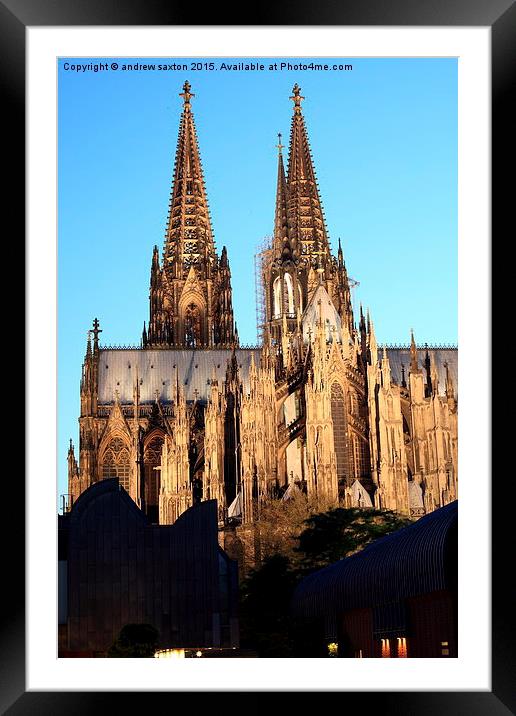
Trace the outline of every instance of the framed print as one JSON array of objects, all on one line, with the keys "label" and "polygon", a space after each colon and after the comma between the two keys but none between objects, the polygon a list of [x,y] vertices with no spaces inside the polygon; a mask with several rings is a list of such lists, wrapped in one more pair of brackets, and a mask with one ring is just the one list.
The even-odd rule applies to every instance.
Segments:
[{"label": "framed print", "polygon": [[[498,15],[456,5],[437,21],[427,8],[331,12],[325,5],[315,19],[307,9],[294,28],[279,9],[266,25],[184,25],[179,11],[152,6],[118,17],[110,5],[67,8],[2,3],[2,69],[10,100],[7,149],[15,150],[9,187],[11,215],[23,211],[23,88],[27,88],[27,477],[25,491],[26,582],[23,564],[20,509],[11,527],[13,535],[12,605],[3,635],[2,706],[8,713],[89,711],[104,697],[94,691],[346,691],[346,698],[366,698],[388,712],[506,713],[515,706],[510,667],[514,659],[506,627],[511,613],[502,588],[507,521],[497,516],[497,482],[490,475],[490,210],[501,234],[508,186],[496,179],[506,161],[508,88],[514,71],[514,6],[499,7]],[[83,528],[88,549],[99,548],[86,522],[79,526],[96,489],[100,498],[113,491],[113,524],[128,519],[144,544],[151,540],[180,561],[211,559],[219,577],[224,553],[225,596],[234,588],[233,569],[259,564],[248,559],[245,524],[254,525],[262,474],[257,455],[281,478],[262,489],[287,501],[296,491],[333,490],[345,508],[382,508],[425,519],[457,499],[456,475],[459,472],[458,652],[441,636],[439,657],[420,651],[402,662],[368,659],[367,675],[357,660],[327,662],[312,657],[333,656],[334,633],[326,620],[327,654],[246,650],[237,639],[237,605],[212,610],[213,635],[186,637],[182,656],[210,656],[225,646],[254,661],[91,659],[109,654],[95,644],[89,610],[102,593],[87,584],[94,565],[83,571],[84,552],[73,552]],[[444,448],[450,468],[433,489],[420,464],[430,471],[431,457],[399,409],[399,448],[412,493],[401,498],[394,470],[388,479],[381,447],[368,437],[359,444],[365,412],[374,410],[358,377],[351,391],[337,360],[321,382],[336,394],[327,398],[332,435],[340,435],[335,411],[339,386],[349,415],[341,449],[336,437],[326,459],[318,397],[299,406],[300,386],[313,384],[320,344],[336,346],[350,363],[367,353],[369,392],[378,402],[378,442],[399,400],[415,390],[419,374],[423,400],[434,397],[434,435],[445,426]],[[375,611],[374,633],[383,653],[341,653],[338,656],[384,656],[384,642],[403,657],[404,637],[392,626],[393,612]],[[73,598],[58,590],[58,562],[78,571],[76,631],[60,629],[63,598],[70,613]],[[175,525],[188,525],[188,509],[197,504],[220,526],[212,557],[205,556],[208,538],[198,509],[181,558]],[[285,390],[274,451],[267,426],[266,360],[262,351],[270,344],[271,391]],[[139,567],[114,536],[110,552],[136,591],[140,570],[161,574],[164,562]],[[461,384],[458,459],[452,450],[457,391],[455,369]],[[175,627],[173,613],[159,623],[159,635],[186,630],[186,611]],[[200,612],[213,574],[191,591]],[[493,206],[489,205],[489,130],[492,129]],[[360,472],[362,463],[382,465],[382,479]],[[189,475],[186,493],[178,489],[181,471]],[[18,480],[10,504],[23,504]],[[387,435],[392,456],[397,452],[394,429]],[[247,442],[243,415],[254,415]],[[419,346],[417,318],[427,312]],[[273,538],[260,531],[260,550]],[[238,374],[244,387],[228,391]],[[122,623],[149,621],[127,616]]]}]

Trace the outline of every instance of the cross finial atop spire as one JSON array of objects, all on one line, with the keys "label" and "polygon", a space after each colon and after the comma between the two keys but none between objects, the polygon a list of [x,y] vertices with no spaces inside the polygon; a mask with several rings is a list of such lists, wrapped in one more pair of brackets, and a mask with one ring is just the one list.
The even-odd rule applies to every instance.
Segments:
[{"label": "cross finial atop spire", "polygon": [[94,349],[98,350],[98,341],[99,335],[102,331],[99,326],[100,326],[98,318],[95,318],[93,322],[93,330],[92,328],[91,332],[93,335],[94,345]]},{"label": "cross finial atop spire", "polygon": [[282,150],[284,147],[281,142],[282,135],[279,131],[278,133],[278,145],[276,145],[278,149],[278,153],[281,155],[282,154]]},{"label": "cross finial atop spire", "polygon": [[189,109],[190,101],[191,97],[193,97],[196,95],[190,92],[191,88],[191,86],[187,79],[183,86],[183,91],[179,96],[183,98],[184,106],[186,110],[187,106]]},{"label": "cross finial atop spire", "polygon": [[294,103],[294,111],[298,113],[301,112],[301,102],[305,99],[300,93],[301,89],[296,82],[292,90],[293,94],[290,98]]}]

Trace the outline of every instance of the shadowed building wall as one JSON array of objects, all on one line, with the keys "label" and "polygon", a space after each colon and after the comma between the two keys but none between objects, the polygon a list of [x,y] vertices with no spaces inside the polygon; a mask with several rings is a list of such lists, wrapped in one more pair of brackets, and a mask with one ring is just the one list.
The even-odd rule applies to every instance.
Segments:
[{"label": "shadowed building wall", "polygon": [[217,532],[217,506],[215,500],[205,501],[183,513],[173,526],[150,525],[147,518],[116,480],[108,479],[95,484],[83,493],[70,512],[60,519],[60,550],[61,574],[68,576],[60,585],[60,593],[66,593],[67,613],[61,610],[60,621],[66,623],[61,645],[64,650],[102,652],[109,648],[124,625],[131,623],[150,623],[159,631],[159,646],[163,648],[238,647],[238,630],[236,612],[237,568],[218,545]]}]

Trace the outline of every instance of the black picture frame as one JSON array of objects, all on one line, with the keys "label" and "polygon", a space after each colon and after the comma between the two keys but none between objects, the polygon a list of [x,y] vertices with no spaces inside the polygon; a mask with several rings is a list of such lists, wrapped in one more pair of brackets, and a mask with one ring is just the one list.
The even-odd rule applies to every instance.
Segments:
[{"label": "black picture frame", "polygon": [[[492,144],[493,210],[492,231],[500,244],[507,232],[513,233],[514,180],[510,176],[513,168],[515,115],[511,105],[516,85],[516,6],[512,0],[436,0],[432,2],[421,0],[366,0],[337,4],[328,0],[312,3],[256,6],[254,18],[245,18],[240,7],[217,3],[202,9],[202,23],[191,23],[189,6],[160,0],[75,0],[2,0],[0,4],[0,75],[4,98],[2,105],[4,174],[3,206],[12,221],[11,246],[16,246],[15,253],[3,265],[17,267],[21,278],[23,245],[21,235],[24,224],[25,166],[25,31],[28,26],[109,25],[281,25],[490,26],[492,35]],[[513,645],[514,607],[515,597],[505,585],[510,573],[514,571],[514,560],[507,558],[507,545],[512,544],[513,530],[507,508],[508,471],[504,465],[498,476],[493,469],[492,489],[492,691],[451,692],[345,692],[345,709],[369,707],[384,714],[488,714],[495,716],[516,712],[516,650]],[[118,713],[126,704],[132,708],[149,708],[149,694],[78,692],[25,692],[25,596],[24,487],[18,466],[10,471],[4,461],[4,507],[2,519],[4,531],[3,607],[1,611],[0,692],[0,711],[15,716],[26,713],[55,714],[88,714],[107,707],[109,700]],[[13,394],[6,396],[9,405],[23,403],[17,381],[7,381]],[[24,311],[23,292],[17,290],[15,325],[21,325]],[[483,326],[481,332],[484,338],[490,335],[489,327]],[[170,700],[173,695],[153,693],[152,699],[163,695]],[[7,344],[14,345],[9,329]],[[267,692],[256,694],[259,699]],[[8,315],[13,318],[11,306]]]}]

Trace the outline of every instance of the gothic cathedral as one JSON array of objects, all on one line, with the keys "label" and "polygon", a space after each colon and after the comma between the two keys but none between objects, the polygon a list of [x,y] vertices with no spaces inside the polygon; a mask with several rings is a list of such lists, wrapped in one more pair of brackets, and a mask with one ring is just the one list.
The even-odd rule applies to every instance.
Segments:
[{"label": "gothic cathedral", "polygon": [[262,501],[272,496],[286,499],[296,490],[327,504],[387,509],[418,517],[457,498],[457,348],[417,346],[412,333],[410,347],[378,347],[370,314],[354,319],[350,285],[340,241],[336,257],[331,250],[303,114],[301,89],[295,84],[287,170],[279,137],[276,204],[273,236],[259,256],[264,312],[260,346],[240,347],[233,311],[230,266],[226,246],[218,255],[213,235],[191,102],[193,95],[185,81],[166,238],[162,255],[155,245],[151,261],[149,322],[144,327],[139,348],[108,348],[99,344],[100,326],[96,318],[89,333],[81,381],[80,440],[78,462],[71,441],[68,456],[69,499],[73,503],[93,482],[115,477],[153,523],[171,524],[189,507],[200,500],[217,499],[220,525],[252,525]]}]

